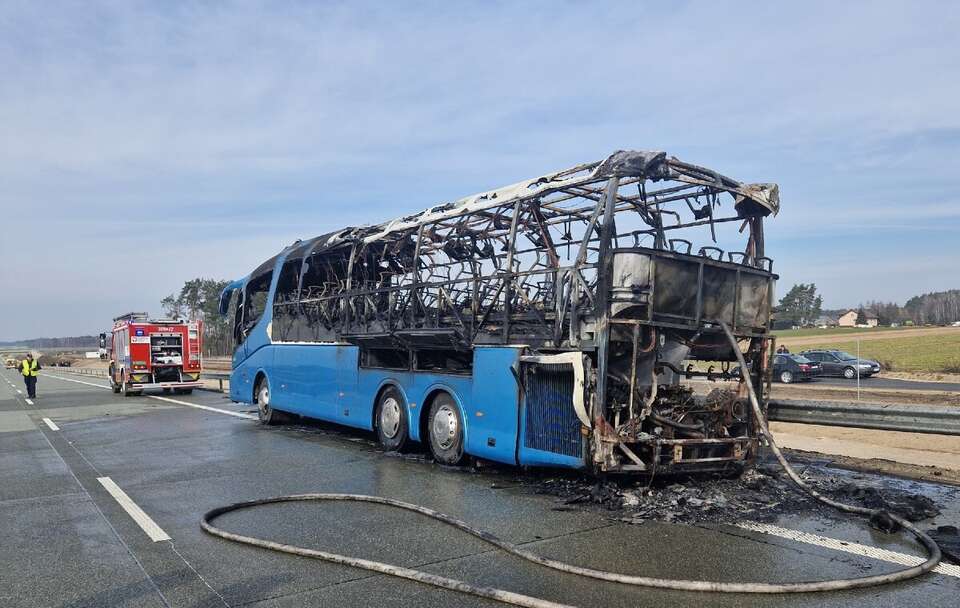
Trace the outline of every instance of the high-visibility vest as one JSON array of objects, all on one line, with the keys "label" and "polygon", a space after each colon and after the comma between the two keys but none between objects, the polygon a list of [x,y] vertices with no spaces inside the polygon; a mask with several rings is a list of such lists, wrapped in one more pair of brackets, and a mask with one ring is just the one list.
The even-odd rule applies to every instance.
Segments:
[{"label": "high-visibility vest", "polygon": [[38,376],[38,363],[36,360],[30,361],[26,359],[22,361],[22,372],[23,376]]}]

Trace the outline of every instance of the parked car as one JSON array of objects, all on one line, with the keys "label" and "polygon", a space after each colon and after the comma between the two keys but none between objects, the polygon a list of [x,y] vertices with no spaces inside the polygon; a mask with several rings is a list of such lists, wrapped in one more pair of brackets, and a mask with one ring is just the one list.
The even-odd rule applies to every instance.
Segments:
[{"label": "parked car", "polygon": [[[773,364],[772,375],[773,380],[787,384],[799,381],[810,381],[820,375],[821,369],[820,365],[800,355],[786,353],[775,355]],[[731,371],[734,376],[740,376],[740,369],[738,365]]]},{"label": "parked car", "polygon": [[876,361],[859,358],[847,352],[836,350],[808,350],[799,354],[811,360],[821,364],[821,374],[827,376],[839,376],[849,379],[857,378],[858,369],[860,377],[868,377],[881,371],[881,365]]},{"label": "parked car", "polygon": [[772,374],[774,380],[784,383],[791,383],[800,380],[808,381],[813,379],[821,373],[821,366],[813,361],[801,355],[793,354],[776,354],[774,360]]}]

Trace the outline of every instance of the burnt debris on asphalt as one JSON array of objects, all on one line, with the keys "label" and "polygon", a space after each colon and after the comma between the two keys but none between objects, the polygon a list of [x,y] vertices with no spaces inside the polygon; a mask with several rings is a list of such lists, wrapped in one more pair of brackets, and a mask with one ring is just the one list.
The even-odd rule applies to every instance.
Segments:
[{"label": "burnt debris on asphalt", "polygon": [[[545,477],[532,482],[535,493],[556,495],[558,502],[556,509],[599,508],[610,512],[616,520],[637,524],[650,520],[687,523],[732,521],[738,520],[771,521],[782,515],[813,511],[833,514],[831,510],[794,488],[792,483],[777,465],[765,463],[747,471],[737,478],[707,477],[667,478],[642,481],[621,478],[593,479],[564,476]],[[934,517],[941,512],[938,506],[930,497],[897,486],[899,480],[889,479],[872,486],[860,476],[853,484],[849,473],[809,466],[802,469],[801,476],[817,490],[837,499],[899,514],[912,522]],[[882,521],[876,526],[883,529]]]}]

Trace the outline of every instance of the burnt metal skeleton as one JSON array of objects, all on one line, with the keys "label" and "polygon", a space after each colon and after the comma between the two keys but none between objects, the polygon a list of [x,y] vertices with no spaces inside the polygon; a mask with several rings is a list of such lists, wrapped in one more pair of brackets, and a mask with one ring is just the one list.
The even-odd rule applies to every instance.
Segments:
[{"label": "burnt metal skeleton", "polygon": [[[454,372],[469,370],[473,346],[522,346],[524,353],[514,375],[528,407],[559,398],[572,413],[575,427],[564,430],[554,448],[579,450],[596,471],[668,472],[723,469],[747,463],[757,451],[757,433],[743,392],[715,391],[708,399],[696,398],[680,380],[696,376],[727,377],[735,355],[716,323],[730,324],[753,370],[749,379],[759,390],[766,365],[773,280],[772,262],[764,253],[763,218],[779,211],[779,188],[774,184],[745,184],[659,152],[619,151],[608,158],[441,205],[379,225],[345,229],[292,245],[279,275],[270,332],[273,342],[344,342],[361,346],[361,357],[419,357],[422,369]],[[691,361],[720,362],[706,372],[694,371]],[[245,331],[242,311],[235,324],[239,343]],[[244,301],[240,310],[267,304]]]}]

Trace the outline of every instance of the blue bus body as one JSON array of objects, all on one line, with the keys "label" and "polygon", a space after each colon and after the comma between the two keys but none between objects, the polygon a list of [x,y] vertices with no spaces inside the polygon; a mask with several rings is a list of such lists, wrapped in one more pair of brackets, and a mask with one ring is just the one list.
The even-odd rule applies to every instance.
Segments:
[{"label": "blue bus body", "polygon": [[[746,380],[762,395],[768,375],[770,314],[776,276],[764,251],[763,219],[779,210],[779,188],[774,184],[745,184],[658,152],[620,151],[605,159],[448,203],[377,225],[348,228],[294,243],[223,291],[220,314],[233,312],[235,347],[230,388],[233,401],[257,404],[261,421],[271,425],[290,413],[375,432],[385,449],[403,449],[409,440],[426,445],[439,462],[455,465],[468,455],[510,465],[585,468],[597,472],[658,474],[737,470],[758,453],[758,425],[746,403]],[[729,366],[742,355],[748,362],[749,378],[699,396],[683,380],[695,377],[738,381]],[[706,236],[709,244],[698,248],[672,231],[681,229]],[[723,225],[747,237],[744,244],[717,235]],[[732,200],[721,215],[721,194]],[[735,339],[728,341],[722,327],[729,327]]]},{"label": "blue bus body", "polygon": [[[359,366],[359,346],[343,343],[274,343],[269,334],[273,318],[273,306],[267,306],[262,316],[233,355],[229,397],[235,402],[254,403],[257,382],[264,378],[271,387],[271,404],[278,410],[369,431],[374,430],[374,410],[378,396],[386,386],[396,387],[405,399],[411,440],[422,442],[428,403],[441,392],[450,394],[459,408],[464,432],[465,452],[469,455],[511,465],[583,468],[586,464],[582,445],[565,451],[578,454],[561,454],[525,446],[521,438],[542,432],[540,421],[527,420],[525,404],[513,370],[517,370],[522,347],[475,347],[472,374],[443,374],[421,371],[368,368]],[[579,429],[579,422],[564,409],[562,396],[558,396],[555,413],[546,421],[556,427]],[[282,254],[276,258],[267,302],[273,301],[280,268],[285,258]],[[246,287],[248,277],[228,285],[227,292]]]}]

